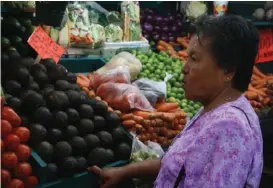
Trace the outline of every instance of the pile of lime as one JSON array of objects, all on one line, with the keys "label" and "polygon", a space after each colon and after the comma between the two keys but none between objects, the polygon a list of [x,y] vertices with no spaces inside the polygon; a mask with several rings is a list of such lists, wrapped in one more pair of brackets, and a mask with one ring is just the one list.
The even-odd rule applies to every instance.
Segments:
[{"label": "pile of lime", "polygon": [[192,101],[186,100],[184,95],[184,91],[182,87],[182,81],[183,77],[182,70],[184,64],[179,59],[174,57],[170,57],[166,52],[161,51],[160,53],[156,53],[151,51],[144,53],[139,51],[133,50],[132,52],[142,63],[142,70],[140,74],[139,73],[139,78],[147,78],[154,81],[163,81],[166,76],[166,72],[172,75],[172,78],[168,80],[167,85],[167,102],[175,102],[179,103],[181,110],[188,113],[189,117],[191,118],[198,112],[201,107],[201,104]]}]

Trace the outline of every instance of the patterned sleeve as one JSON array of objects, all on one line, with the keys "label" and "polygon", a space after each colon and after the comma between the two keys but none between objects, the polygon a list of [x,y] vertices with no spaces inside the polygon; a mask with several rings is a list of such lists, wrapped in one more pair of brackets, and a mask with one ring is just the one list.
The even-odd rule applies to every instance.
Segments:
[{"label": "patterned sleeve", "polygon": [[[262,160],[255,160],[255,152],[261,152],[262,148],[255,140],[250,127],[247,129],[245,124],[237,120],[228,119],[230,120],[219,120],[207,128],[202,131],[196,140],[189,149],[188,152],[191,157],[186,160],[186,176],[184,182],[184,187],[200,188],[198,187],[207,188],[243,188],[249,176],[252,176],[250,187],[258,188],[262,169]],[[257,172],[250,171],[255,168]]]}]

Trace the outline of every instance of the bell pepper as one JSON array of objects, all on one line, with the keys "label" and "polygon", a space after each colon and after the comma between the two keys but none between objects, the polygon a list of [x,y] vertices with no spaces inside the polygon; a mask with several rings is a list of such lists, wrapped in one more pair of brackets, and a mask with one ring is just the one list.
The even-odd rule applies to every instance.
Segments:
[{"label": "bell pepper", "polygon": [[21,125],[21,119],[18,115],[12,108],[5,106],[4,106],[2,110],[2,118],[3,120],[7,120],[13,127],[17,127]]}]

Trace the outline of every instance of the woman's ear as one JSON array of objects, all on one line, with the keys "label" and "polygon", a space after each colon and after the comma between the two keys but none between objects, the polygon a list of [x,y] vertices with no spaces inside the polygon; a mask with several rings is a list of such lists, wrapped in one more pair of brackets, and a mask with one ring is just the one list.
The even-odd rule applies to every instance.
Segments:
[{"label": "woman's ear", "polygon": [[227,71],[225,71],[225,81],[227,82],[231,81],[234,77],[235,76],[235,72],[231,71],[233,72]]}]

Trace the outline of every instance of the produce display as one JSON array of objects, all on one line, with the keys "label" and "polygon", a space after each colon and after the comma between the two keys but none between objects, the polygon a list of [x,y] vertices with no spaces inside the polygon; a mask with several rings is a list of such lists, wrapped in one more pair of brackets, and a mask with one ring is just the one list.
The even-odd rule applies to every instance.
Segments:
[{"label": "produce display", "polygon": [[128,160],[131,153],[131,144],[121,125],[120,117],[103,101],[99,97],[95,98],[90,98],[90,92],[76,84],[77,80],[77,76],[73,73],[69,72],[61,65],[56,63],[51,59],[43,59],[40,63],[34,64],[33,58],[22,58],[17,51],[11,51],[7,54],[3,53],[1,58],[5,57],[5,62],[2,61],[2,78],[3,88],[8,106],[12,107],[18,114],[22,120],[22,126],[27,127],[30,133],[30,139],[28,143],[47,164],[48,172],[47,176],[49,181],[65,176],[69,176],[75,173],[86,171],[87,166],[97,165],[102,166],[118,160]]},{"label": "produce display", "polygon": [[[4,106],[4,101],[1,101],[1,162],[1,187],[12,188],[16,187],[34,188],[38,183],[37,177],[33,176],[32,172],[32,168],[28,161],[30,157],[31,153],[31,148],[26,144],[30,136],[30,131],[25,127],[21,126],[21,119],[13,109],[7,106]],[[3,98],[3,96],[0,97]]]},{"label": "produce display", "polygon": [[27,44],[27,41],[30,35],[31,35],[35,28],[35,26],[32,26],[32,22],[30,18],[24,17],[18,19],[12,16],[4,16],[2,22],[2,27],[5,28],[2,32],[1,41],[1,50],[2,52],[6,52],[10,50],[17,50],[20,54],[22,56],[28,56],[30,55],[35,56],[36,54],[32,48]]},{"label": "produce display", "polygon": [[182,82],[183,76],[182,72],[183,64],[180,60],[174,57],[169,57],[167,53],[163,51],[159,53],[151,52],[151,51],[145,54],[141,52],[133,51],[136,56],[142,63],[142,70],[140,74],[139,73],[139,78],[147,78],[151,80],[158,81],[163,81],[166,76],[166,72],[172,75],[172,77],[167,83],[167,101],[172,102],[177,102],[182,111],[187,113],[191,119],[194,115],[198,112],[201,107],[202,106],[198,103],[185,99],[184,92],[181,84]]},{"label": "produce display", "polygon": [[249,100],[251,104],[254,109],[258,114],[264,109],[273,105],[272,95],[270,98],[270,94],[267,93],[267,82],[272,79],[273,79],[273,75],[266,75],[261,72],[255,65],[253,69],[253,74],[251,79],[251,83],[249,84],[248,91],[245,92],[245,95]]}]

